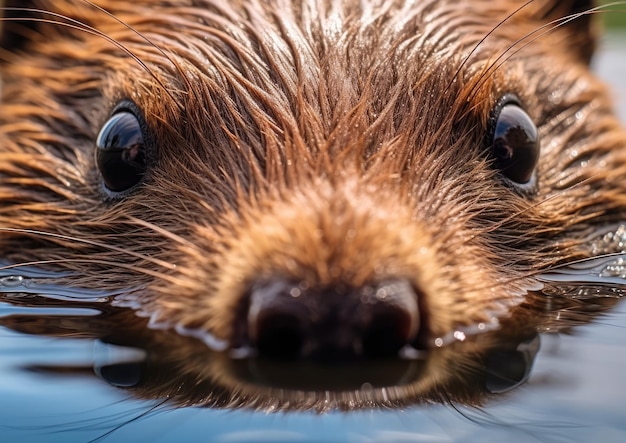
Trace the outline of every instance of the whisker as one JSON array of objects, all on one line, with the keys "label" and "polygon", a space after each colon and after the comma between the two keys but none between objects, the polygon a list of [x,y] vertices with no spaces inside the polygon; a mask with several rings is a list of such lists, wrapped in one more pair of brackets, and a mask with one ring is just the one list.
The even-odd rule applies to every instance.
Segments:
[{"label": "whisker", "polygon": [[98,242],[92,240],[82,239],[61,234],[57,234],[49,232],[26,229],[14,228],[0,227],[0,232],[8,232],[27,235],[37,237],[45,237],[58,239],[76,243],[80,243],[101,248],[108,250],[122,253],[157,265],[172,270],[176,269],[176,265],[135,251],[131,251],[118,247]]},{"label": "whisker", "polygon": [[162,235],[162,236],[182,245],[192,248],[198,248],[195,244],[176,234],[166,229],[149,222],[132,216],[128,216],[128,219],[133,223],[137,225],[142,226]]},{"label": "whisker", "polygon": [[584,185],[595,180],[599,177],[599,173],[578,182],[566,189],[563,189],[539,201],[535,202],[531,205],[525,208],[519,210],[500,220],[495,224],[480,230],[478,235],[489,233],[501,228],[504,224],[509,223],[516,218],[554,199],[558,198],[563,194],[576,188]]},{"label": "whisker", "polygon": [[138,266],[112,261],[90,258],[81,259],[81,258],[62,259],[46,260],[31,261],[0,266],[0,271],[4,271],[14,269],[18,269],[22,267],[46,265],[47,264],[69,263],[90,264],[96,264],[114,268],[119,268],[131,271],[137,273],[157,278],[179,286],[184,285],[184,280],[176,278],[167,274],[161,272]]},{"label": "whisker", "polygon": [[105,439],[120,429],[135,422],[147,417],[152,413],[159,410],[162,407],[171,399],[167,395],[164,399],[158,402],[153,406],[151,407],[125,422],[118,425],[107,431],[101,435],[93,439],[88,441],[88,443],[95,443],[101,441]]},{"label": "whisker", "polygon": [[474,47],[462,62],[448,84],[446,89],[450,90],[452,84],[459,75],[461,71],[466,65],[469,61],[471,57],[488,38],[496,31],[518,13],[529,5],[535,1],[533,0],[528,0],[528,1],[513,11],[484,36]]},{"label": "whisker", "polygon": [[[142,33],[129,24],[105,9],[89,0],[83,0],[83,2],[100,11],[126,28],[134,33],[159,52],[165,59],[169,61],[172,65],[181,75],[181,77],[185,82],[190,91],[192,89],[188,79],[184,72],[171,56],[164,51],[160,46],[155,43]],[[185,107],[178,100],[174,100],[175,103],[181,110]],[[169,96],[169,90],[161,83],[159,83],[168,94]],[[170,95],[171,98],[175,98]]]},{"label": "whisker", "polygon": [[[49,19],[33,17],[0,17],[0,21],[19,22],[36,22],[62,26],[84,32],[102,38],[122,51],[131,58],[147,73],[151,76],[164,91],[167,94],[176,102],[174,97],[167,87],[149,67],[142,60],[123,44],[117,40],[112,38],[106,34],[80,21],[56,12],[33,8],[5,7],[0,7],[0,10],[19,12],[34,13],[48,15],[64,20],[60,21]],[[136,33],[138,32],[130,27],[129,29]],[[143,39],[144,37],[138,33]]]},{"label": "whisker", "polygon": [[504,64],[521,51],[539,39],[546,35],[563,26],[584,16],[604,12],[603,9],[608,6],[625,5],[626,2],[615,2],[610,4],[598,6],[578,13],[568,15],[551,21],[539,27],[513,43],[494,60],[489,67],[481,73],[482,78],[474,86],[474,93],[470,95],[470,99],[474,97],[492,74],[498,70]]}]

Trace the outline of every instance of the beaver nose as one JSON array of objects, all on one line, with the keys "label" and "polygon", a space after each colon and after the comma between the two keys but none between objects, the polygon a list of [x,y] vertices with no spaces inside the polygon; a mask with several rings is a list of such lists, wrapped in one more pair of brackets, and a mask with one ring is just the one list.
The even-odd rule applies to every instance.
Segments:
[{"label": "beaver nose", "polygon": [[355,289],[333,288],[313,288],[278,278],[256,283],[251,290],[247,315],[247,341],[262,355],[287,359],[303,358],[326,359],[387,356],[396,354],[405,345],[413,341],[418,334],[419,324],[418,297],[409,281],[401,279],[392,280]]}]

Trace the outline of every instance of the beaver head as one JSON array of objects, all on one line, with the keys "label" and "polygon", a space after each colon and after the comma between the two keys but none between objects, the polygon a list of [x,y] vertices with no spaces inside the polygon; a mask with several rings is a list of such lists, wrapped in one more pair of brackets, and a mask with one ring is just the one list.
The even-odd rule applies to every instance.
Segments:
[{"label": "beaver head", "polygon": [[16,265],[34,263],[68,272],[58,275],[63,284],[116,291],[113,302],[151,318],[150,325],[217,339],[231,347],[252,347],[267,353],[292,356],[389,354],[408,344],[421,348],[443,343],[450,335],[489,328],[535,285],[533,276],[549,267],[591,255],[585,235],[623,219],[626,211],[626,136],[616,123],[604,85],[591,74],[588,66],[595,42],[587,1],[505,2],[389,1],[177,1],[43,1],[7,2],[2,55],[2,101],[0,112],[0,249]]}]

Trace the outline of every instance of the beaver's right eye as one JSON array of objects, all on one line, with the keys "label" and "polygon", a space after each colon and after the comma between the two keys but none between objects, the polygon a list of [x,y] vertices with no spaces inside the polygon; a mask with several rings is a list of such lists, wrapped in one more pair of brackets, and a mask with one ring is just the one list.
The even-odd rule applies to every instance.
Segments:
[{"label": "beaver's right eye", "polygon": [[136,115],[128,111],[120,111],[112,116],[102,127],[96,141],[96,161],[103,181],[107,189],[116,193],[127,191],[141,181],[146,171],[147,159],[143,133],[141,125]]}]

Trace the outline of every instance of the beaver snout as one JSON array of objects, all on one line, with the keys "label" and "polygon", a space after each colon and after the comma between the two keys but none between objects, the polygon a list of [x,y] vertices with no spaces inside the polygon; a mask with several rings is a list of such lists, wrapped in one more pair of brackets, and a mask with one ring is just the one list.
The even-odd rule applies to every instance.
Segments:
[{"label": "beaver snout", "polygon": [[279,278],[272,278],[258,282],[252,286],[241,316],[235,320],[241,323],[234,328],[243,332],[242,342],[254,347],[260,354],[275,358],[294,359],[322,359],[372,357],[380,357],[394,355],[404,346],[415,340],[418,333],[420,321],[417,292],[407,280],[397,279],[356,288],[336,286],[320,288]]}]

